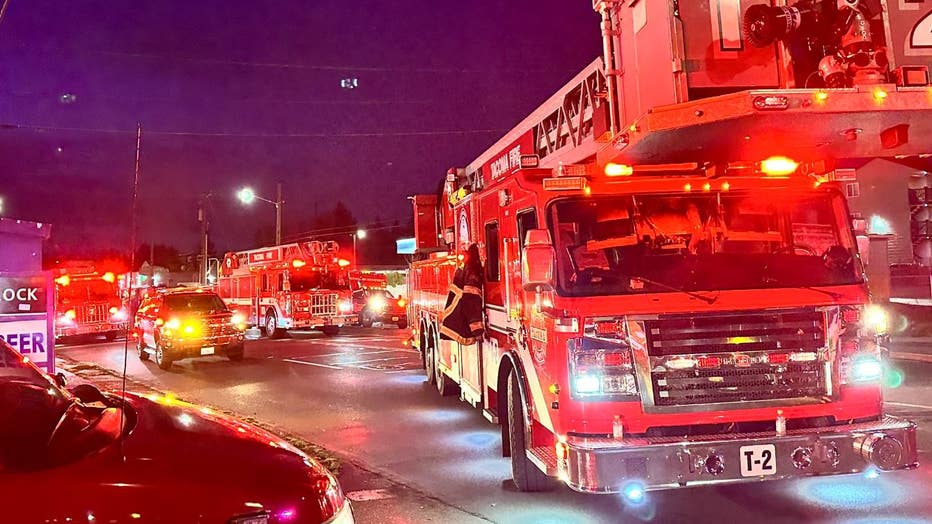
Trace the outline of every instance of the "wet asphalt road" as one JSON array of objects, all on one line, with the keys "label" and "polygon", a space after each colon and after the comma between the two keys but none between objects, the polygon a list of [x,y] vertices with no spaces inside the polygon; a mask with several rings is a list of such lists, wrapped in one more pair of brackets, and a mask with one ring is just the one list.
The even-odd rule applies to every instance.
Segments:
[{"label": "wet asphalt road", "polygon": [[[728,522],[929,522],[932,518],[932,363],[898,359],[892,363],[903,382],[887,390],[888,412],[917,420],[921,426],[919,445],[923,465],[916,471],[883,474],[876,479],[852,476],[722,487],[706,487],[651,493],[646,504],[633,508],[614,495],[592,496],[575,493],[564,487],[543,494],[522,494],[512,490],[509,461],[501,456],[499,430],[472,408],[454,398],[442,398],[424,380],[418,354],[401,343],[406,332],[392,328],[346,328],[339,337],[327,338],[317,333],[296,333],[285,339],[248,341],[245,360],[236,364],[218,356],[179,362],[167,373],[150,362],[142,363],[132,350],[126,363],[129,377],[177,396],[257,418],[317,443],[356,463],[340,477],[346,491],[351,493],[359,522],[491,522],[512,523],[665,522],[715,523]],[[61,356],[122,371],[124,361],[122,341],[58,347]]]}]

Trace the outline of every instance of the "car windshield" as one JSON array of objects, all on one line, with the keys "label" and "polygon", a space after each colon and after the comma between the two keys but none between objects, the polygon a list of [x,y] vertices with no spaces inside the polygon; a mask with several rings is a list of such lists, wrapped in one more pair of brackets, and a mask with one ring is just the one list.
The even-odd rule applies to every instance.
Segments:
[{"label": "car windshield", "polygon": [[687,291],[820,286],[856,283],[860,281],[855,262],[855,242],[846,224],[847,210],[840,196],[823,192],[772,191],[764,193],[704,193],[700,195],[644,195],[556,200],[549,208],[549,218],[556,249],[559,293],[569,296],[583,296],[683,290]]},{"label": "car windshield", "polygon": [[303,271],[299,272],[295,271],[290,273],[289,278],[291,290],[299,292],[320,289],[342,290],[349,289],[348,281],[342,273],[313,271]]},{"label": "car windshield", "polygon": [[88,300],[103,301],[111,299],[116,299],[118,295],[116,284],[99,279],[82,280],[74,279],[66,286],[58,286],[59,293],[62,298],[74,300]]},{"label": "car windshield", "polygon": [[190,293],[188,294],[170,295],[166,296],[164,301],[166,309],[171,312],[184,313],[192,312],[215,313],[228,310],[220,297],[214,294],[208,293]]},{"label": "car windshield", "polygon": [[4,341],[0,340],[0,468],[25,460],[30,453],[38,453],[48,440],[57,423],[71,402],[73,396],[58,387],[40,370]]}]

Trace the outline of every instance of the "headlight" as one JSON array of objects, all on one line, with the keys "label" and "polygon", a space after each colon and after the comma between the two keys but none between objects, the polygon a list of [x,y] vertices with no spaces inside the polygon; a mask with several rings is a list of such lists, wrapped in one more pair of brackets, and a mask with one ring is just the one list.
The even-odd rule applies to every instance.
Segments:
[{"label": "headlight", "polygon": [[580,399],[605,400],[636,396],[638,392],[629,348],[622,345],[615,346],[605,342],[585,339],[572,339],[569,343],[569,353],[573,396]]},{"label": "headlight", "polygon": [[350,301],[343,301],[339,303],[339,311],[342,313],[348,313],[352,311],[352,302]]},{"label": "headlight", "polygon": [[386,307],[386,303],[385,298],[379,295],[376,295],[369,298],[367,302],[368,306],[372,309],[376,311],[382,311]]},{"label": "headlight", "polygon": [[880,360],[872,355],[861,355],[851,361],[850,381],[855,383],[874,382],[879,381],[883,375],[883,366]]},{"label": "headlight", "polygon": [[872,304],[865,307],[861,321],[861,325],[869,334],[880,335],[888,333],[889,327],[889,318],[887,313],[880,305]]},{"label": "headlight", "polygon": [[164,323],[164,328],[166,328],[172,330],[176,330],[180,328],[181,324],[180,320],[176,318],[171,318],[173,319],[170,319]]},{"label": "headlight", "polygon": [[234,313],[231,318],[231,324],[237,329],[241,330],[245,330],[247,326],[246,325],[246,319],[244,314],[238,313]]},{"label": "headlight", "polygon": [[125,321],[128,317],[127,311],[124,309],[113,307],[111,307],[110,310],[112,320],[121,321]]}]

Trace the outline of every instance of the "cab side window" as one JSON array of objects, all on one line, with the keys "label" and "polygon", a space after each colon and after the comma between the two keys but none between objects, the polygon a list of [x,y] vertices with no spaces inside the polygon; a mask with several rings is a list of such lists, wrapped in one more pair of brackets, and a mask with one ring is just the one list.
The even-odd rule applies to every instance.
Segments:
[{"label": "cab side window", "polygon": [[485,270],[487,282],[498,282],[500,279],[500,250],[499,227],[498,222],[492,222],[485,224],[485,241],[486,253]]}]

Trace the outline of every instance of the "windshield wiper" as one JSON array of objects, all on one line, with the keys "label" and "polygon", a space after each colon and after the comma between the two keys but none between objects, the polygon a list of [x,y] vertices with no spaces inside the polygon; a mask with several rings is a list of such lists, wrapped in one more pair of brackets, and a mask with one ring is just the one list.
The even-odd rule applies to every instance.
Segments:
[{"label": "windshield wiper", "polygon": [[710,305],[715,303],[718,297],[710,297],[701,293],[687,290],[656,281],[640,276],[625,276],[631,280],[639,280],[646,283],[672,291],[682,293],[705,302]]}]

